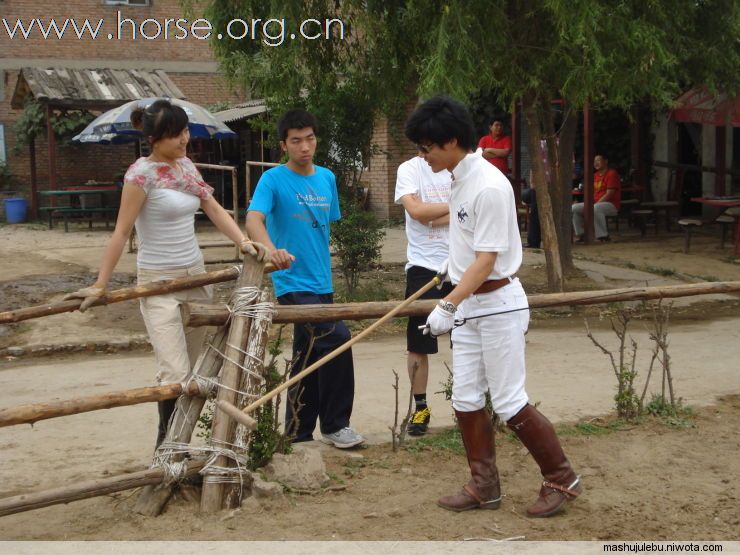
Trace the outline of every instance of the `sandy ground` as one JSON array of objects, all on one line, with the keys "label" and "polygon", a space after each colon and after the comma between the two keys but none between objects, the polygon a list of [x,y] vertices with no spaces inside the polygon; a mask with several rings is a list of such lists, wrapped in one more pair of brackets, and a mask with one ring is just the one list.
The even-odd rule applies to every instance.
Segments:
[{"label": "sandy ground", "polygon": [[[129,511],[134,499],[130,492],[0,519],[0,539],[178,539],[186,535],[189,539],[454,539],[524,535],[529,539],[619,539],[623,538],[738,539],[738,492],[733,479],[738,473],[740,323],[737,298],[719,295],[709,305],[706,298],[685,299],[679,304],[698,303],[672,323],[670,352],[678,395],[699,411],[689,430],[653,423],[601,436],[566,436],[566,447],[587,481],[588,494],[562,518],[533,523],[520,515],[537,488],[533,465],[518,444],[501,438],[499,458],[507,494],[503,511],[452,516],[434,507],[434,500],[466,479],[463,455],[442,450],[390,452],[388,426],[393,423],[393,368],[400,374],[403,405],[407,394],[403,333],[398,329],[359,344],[354,350],[357,380],[353,425],[368,437],[372,446],[359,452],[363,459],[354,459],[318,444],[306,447],[322,449],[336,483],[346,483],[347,491],[266,502],[235,518],[196,516],[195,508],[179,499],[160,519],[135,518]],[[0,429],[2,497],[146,467],[151,452],[156,418],[154,406],[140,405],[40,422],[35,425]],[[582,312],[556,318],[536,314],[528,336],[528,393],[555,422],[574,422],[610,413],[616,383],[607,360],[585,337]],[[0,227],[0,281],[2,310],[53,299],[93,278],[108,233]],[[642,240],[627,235],[606,246],[577,248],[578,264],[592,288],[668,284],[690,281],[740,279],[740,268],[714,237],[698,237],[690,255],[682,255],[680,235]],[[149,385],[155,372],[151,353],[97,354],[0,361],[0,408],[25,403],[68,398]],[[111,307],[35,320],[0,332],[0,341],[21,345],[119,339],[143,333],[136,303],[122,303]],[[383,252],[383,262],[398,263],[406,259],[402,230],[390,229]],[[439,356],[433,358],[428,392],[439,391],[447,373],[444,363],[450,361],[449,346],[443,342]],[[453,423],[450,406],[441,395],[430,395],[435,434]],[[644,322],[634,322],[633,333],[639,345],[638,369],[646,369],[650,346]],[[115,280],[121,287],[129,284],[135,265],[134,255],[124,254]],[[543,254],[527,251],[525,274],[542,279]],[[590,318],[599,338],[613,347],[617,341],[597,318]],[[232,249],[207,249],[206,260],[229,258]],[[218,236],[206,231],[204,241]]]}]

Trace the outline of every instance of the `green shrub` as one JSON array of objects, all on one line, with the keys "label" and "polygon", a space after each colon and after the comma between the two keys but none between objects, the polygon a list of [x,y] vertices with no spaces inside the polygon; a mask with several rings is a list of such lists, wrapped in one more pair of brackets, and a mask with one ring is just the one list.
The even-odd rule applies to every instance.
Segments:
[{"label": "green shrub", "polygon": [[360,273],[369,269],[379,261],[382,243],[385,233],[382,228],[382,224],[373,213],[362,210],[355,202],[346,202],[342,208],[342,218],[332,225],[331,243],[339,259],[339,268],[345,282],[347,296],[352,297],[359,283]]}]

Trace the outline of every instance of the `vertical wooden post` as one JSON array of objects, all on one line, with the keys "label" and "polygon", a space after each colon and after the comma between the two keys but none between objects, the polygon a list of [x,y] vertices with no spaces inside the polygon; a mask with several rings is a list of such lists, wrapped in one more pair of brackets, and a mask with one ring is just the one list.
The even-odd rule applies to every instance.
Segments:
[{"label": "vertical wooden post", "polygon": [[51,106],[47,104],[46,109],[48,152],[49,190],[57,189],[56,168],[56,144],[54,130],[51,122],[52,120],[53,112]]},{"label": "vertical wooden post", "polygon": [[592,243],[595,239],[593,208],[594,201],[593,178],[593,160],[594,156],[593,129],[593,116],[590,103],[591,102],[587,101],[583,111],[584,157],[583,166],[584,200],[584,239],[586,243]]},{"label": "vertical wooden post", "polygon": [[725,196],[726,176],[726,126],[715,126],[715,181],[714,194],[718,196]]},{"label": "vertical wooden post", "polygon": [[[512,141],[512,173],[513,183],[520,184],[522,179],[521,170],[521,122],[519,108],[519,100],[514,100],[512,107],[511,117]],[[517,184],[517,188],[520,196],[521,192],[521,187]],[[528,185],[532,188],[532,183]],[[518,201],[517,206],[520,205]]]},{"label": "vertical wooden post", "polygon": [[[237,390],[240,384],[240,370],[251,325],[251,320],[243,316],[236,316],[232,318],[225,353],[225,360],[220,376],[220,386],[216,399],[225,401],[233,405],[237,402]],[[205,513],[213,513],[219,511],[222,506],[224,491],[224,484],[214,481],[214,476],[208,475],[207,470],[204,476],[201,503],[201,511]],[[236,289],[249,286],[258,287],[261,283],[264,271],[264,263],[258,261],[250,255],[245,255],[242,271],[236,283]],[[221,411],[215,411],[212,426],[211,440],[217,448],[220,442],[225,442],[232,438],[236,422]],[[216,466],[222,467],[228,465],[228,459],[224,456],[218,456],[215,462]]]},{"label": "vertical wooden post", "polygon": [[37,178],[36,157],[35,138],[31,137],[29,144],[30,172],[31,190],[31,215],[33,219],[38,218],[38,206],[39,202],[38,195],[38,183]]},{"label": "vertical wooden post", "polygon": [[[238,192],[237,169],[235,166],[232,170],[232,196],[233,218],[238,228],[239,226],[239,213]],[[241,254],[240,250],[239,245],[236,245],[235,258],[238,259]]]},{"label": "vertical wooden post", "polygon": [[246,182],[245,193],[245,210],[248,209],[249,205],[251,201],[251,167],[248,161],[245,164],[245,176]]},{"label": "vertical wooden post", "polygon": [[[239,390],[255,396],[251,398],[246,395],[240,395],[237,406],[240,410],[260,396],[264,382],[265,371],[264,362],[268,337],[268,331],[272,318],[272,313],[264,318],[255,319],[252,323],[247,344],[245,351],[250,354],[250,358],[245,357],[244,366],[246,371],[242,373]],[[239,484],[228,484],[225,492],[223,508],[234,508],[240,506],[242,489]],[[237,446],[246,448],[249,438],[250,431],[243,424],[238,424],[236,428],[232,443]],[[259,303],[264,303],[269,301],[269,294],[263,290]]]}]

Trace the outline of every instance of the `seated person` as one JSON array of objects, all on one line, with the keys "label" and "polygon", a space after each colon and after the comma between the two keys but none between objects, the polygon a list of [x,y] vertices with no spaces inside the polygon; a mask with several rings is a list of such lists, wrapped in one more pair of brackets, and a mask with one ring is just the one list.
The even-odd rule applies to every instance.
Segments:
[{"label": "seated person", "polygon": [[[594,157],[594,215],[595,235],[598,240],[605,242],[610,240],[606,220],[606,216],[616,216],[620,207],[621,191],[621,180],[616,170],[609,168],[607,158],[600,154]],[[584,221],[583,217],[584,203],[580,202],[572,204],[572,217],[574,230],[577,237],[577,242],[582,242],[584,233]]]}]

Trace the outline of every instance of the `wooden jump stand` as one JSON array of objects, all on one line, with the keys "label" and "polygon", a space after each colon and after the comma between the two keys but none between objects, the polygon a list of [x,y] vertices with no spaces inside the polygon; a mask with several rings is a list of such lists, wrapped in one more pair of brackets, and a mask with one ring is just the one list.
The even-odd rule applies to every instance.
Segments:
[{"label": "wooden jump stand", "polygon": [[[199,358],[193,373],[193,380],[210,382],[218,373],[217,405],[226,406],[237,404],[239,391],[247,384],[261,384],[261,378],[269,318],[258,320],[255,325],[252,318],[242,313],[232,304],[230,308],[235,311],[232,318],[219,328],[212,342]],[[184,396],[179,399],[164,441],[155,455],[155,464],[168,460],[166,465],[181,464],[186,454],[168,451],[168,446],[188,444],[205,402],[205,396]],[[210,513],[219,511],[224,505],[225,484],[214,470],[229,468],[234,461],[224,454],[220,454],[211,459],[200,472],[204,475],[201,502],[201,511]],[[134,511],[144,515],[155,516],[161,513],[174,490],[176,483],[175,476],[168,480],[145,487],[138,499]],[[241,292],[251,291],[251,300],[247,300],[247,304],[254,304],[265,297],[259,289],[264,273],[264,264],[249,255],[245,255],[242,270],[237,280],[232,300]],[[231,453],[237,433],[237,421],[219,406],[214,413],[211,432],[211,446],[217,448],[224,445]],[[238,506],[241,501],[242,487],[235,489],[229,487],[229,506]],[[249,353],[249,371],[242,373],[245,353]],[[244,425],[239,432],[244,436]],[[241,487],[241,475],[237,479]]]}]

